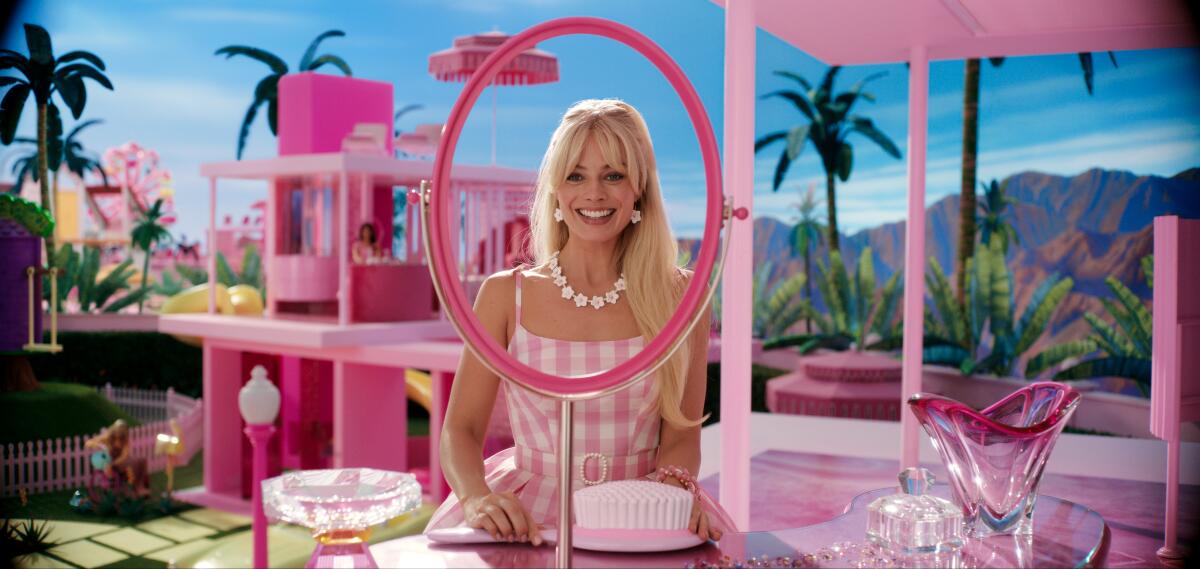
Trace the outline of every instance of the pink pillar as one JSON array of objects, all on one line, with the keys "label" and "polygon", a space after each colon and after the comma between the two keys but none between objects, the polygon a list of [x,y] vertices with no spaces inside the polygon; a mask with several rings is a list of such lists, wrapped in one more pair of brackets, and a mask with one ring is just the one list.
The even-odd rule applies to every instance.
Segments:
[{"label": "pink pillar", "polygon": [[334,225],[334,242],[337,249],[339,273],[338,278],[338,325],[343,326],[348,325],[351,312],[351,291],[349,281],[349,231],[348,233],[349,186],[346,171],[342,170],[339,177],[339,183],[337,192],[336,221]]},{"label": "pink pillar", "polygon": [[[750,512],[750,456],[749,451],[750,431],[749,418],[751,403],[751,276],[753,272],[753,227],[751,214],[744,223],[731,218],[730,243],[723,276],[721,351],[721,459],[719,499],[741,531],[749,530]],[[756,32],[753,1],[736,1],[726,3],[724,155],[725,160],[724,185],[726,195],[732,197],[734,207],[752,210],[754,155]]]},{"label": "pink pillar", "polygon": [[[409,203],[405,209],[405,262],[414,263],[418,261],[416,252],[417,246],[417,232],[416,221],[418,218],[417,213],[421,205]],[[405,187],[406,193],[413,188]],[[406,194],[404,199],[408,199]]]},{"label": "pink pillar", "polygon": [[1154,234],[1153,245],[1155,285],[1153,291],[1153,332],[1150,430],[1156,436],[1165,440],[1167,449],[1166,494],[1164,529],[1164,544],[1156,553],[1161,560],[1183,559],[1183,552],[1178,546],[1178,515],[1180,464],[1180,421],[1184,420],[1182,403],[1184,398],[1183,351],[1189,347],[1183,345],[1181,317],[1186,311],[1181,309],[1187,298],[1180,298],[1181,268],[1180,252],[1187,244],[1181,237],[1181,220],[1174,216],[1159,216],[1154,219]]},{"label": "pink pillar", "polygon": [[269,286],[272,273],[271,269],[277,250],[278,213],[277,209],[280,190],[279,178],[271,178],[268,187],[267,204],[264,222],[264,251],[261,252],[262,266],[264,270],[265,300],[267,317],[273,317],[277,312],[276,300],[273,293],[274,287]]},{"label": "pink pillar", "polygon": [[204,438],[206,448],[203,464],[205,492],[233,496],[241,500],[242,449],[239,428],[242,422],[238,409],[238,394],[242,385],[241,352],[215,347],[206,341],[202,351],[203,364]]},{"label": "pink pillar", "polygon": [[1180,468],[1180,441],[1178,437],[1167,440],[1166,500],[1165,505],[1164,532],[1164,545],[1156,552],[1159,557],[1165,559],[1183,559],[1185,556],[1178,546],[1178,535]]},{"label": "pink pillar", "polygon": [[210,202],[208,253],[208,305],[207,310],[209,314],[217,313],[216,290],[217,277],[216,272],[217,234],[216,228],[217,208],[217,179],[213,176],[210,180],[210,190],[209,194]]},{"label": "pink pillar", "polygon": [[[902,382],[902,406],[909,397],[921,390],[922,372],[925,254],[925,184],[928,84],[929,69],[927,47],[919,45],[912,47],[910,58],[909,84],[908,197],[908,215],[906,223]],[[917,420],[910,412],[901,411],[901,468],[916,467],[919,461],[919,433]]]},{"label": "pink pillar", "polygon": [[261,489],[263,481],[266,477],[268,443],[276,428],[269,424],[253,424],[246,426],[244,431],[253,448],[252,492],[253,512],[252,522],[253,542],[253,568],[258,569],[264,569],[268,567],[267,520],[265,515]]},{"label": "pink pillar", "polygon": [[[407,448],[407,398],[404,368],[380,366],[337,361],[334,365],[334,466],[340,468],[363,467],[397,471],[408,471]],[[388,412],[366,412],[372,409],[386,409]]]},{"label": "pink pillar", "polygon": [[440,460],[440,438],[454,373],[441,371],[432,371],[432,400],[429,436],[430,457],[429,476],[429,493],[434,503],[439,503],[449,495],[450,489],[443,475]]},{"label": "pink pillar", "polygon": [[[371,185],[372,180],[370,176],[365,174],[360,174],[361,208],[360,219],[354,223],[352,228],[355,233],[355,239],[357,239],[357,228],[360,223],[370,222],[374,222],[374,208],[373,189]],[[377,239],[377,243],[382,243],[383,239],[379,234],[383,229],[376,226]]]},{"label": "pink pillar", "polygon": [[478,195],[477,188],[469,187],[463,192],[464,198],[464,238],[467,245],[464,260],[466,267],[465,274],[469,276],[475,274],[474,267],[475,263],[478,259],[474,244],[480,232],[478,226],[481,220],[480,210],[475,206]]}]

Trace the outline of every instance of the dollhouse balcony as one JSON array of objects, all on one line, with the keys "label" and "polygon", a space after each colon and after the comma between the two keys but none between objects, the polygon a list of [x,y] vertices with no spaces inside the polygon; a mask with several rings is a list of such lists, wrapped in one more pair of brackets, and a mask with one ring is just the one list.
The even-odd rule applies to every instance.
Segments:
[{"label": "dollhouse balcony", "polygon": [[338,289],[338,259],[332,256],[306,255],[280,255],[274,256],[268,270],[271,277],[272,294],[276,300],[286,302],[311,302],[336,301]]},{"label": "dollhouse balcony", "polygon": [[[419,208],[399,205],[406,191],[432,177],[432,161],[406,160],[371,153],[335,152],[279,156],[266,159],[201,164],[201,175],[209,179],[210,212],[218,212],[218,186],[225,181],[258,181],[265,190],[261,247],[265,272],[265,310],[263,316],[243,316],[202,313],[162,315],[158,323],[161,332],[261,348],[284,346],[299,350],[322,349],[339,350],[455,337],[450,324],[438,316],[437,301],[419,240],[421,234]],[[463,197],[463,225],[450,228],[450,239],[471,244],[462,285],[470,292],[487,275],[507,267],[510,242],[517,242],[536,174],[531,171],[492,166],[454,165],[450,189]],[[350,250],[366,225],[374,226],[382,256],[356,263]],[[402,242],[392,243],[395,223],[404,227]],[[216,232],[216,215],[210,213],[210,236]],[[210,274],[216,275],[214,258],[209,257]],[[231,185],[238,189],[252,186],[238,182]]]}]

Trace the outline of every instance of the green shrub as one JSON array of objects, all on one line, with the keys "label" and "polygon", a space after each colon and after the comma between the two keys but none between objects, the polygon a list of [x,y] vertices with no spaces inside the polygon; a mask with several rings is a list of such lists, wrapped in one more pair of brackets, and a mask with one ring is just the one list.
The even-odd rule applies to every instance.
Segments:
[{"label": "green shrub", "polygon": [[32,391],[17,391],[0,393],[0,444],[85,435],[93,435],[111,424],[118,418],[135,427],[139,423],[91,386],[43,381],[39,389]]},{"label": "green shrub", "polygon": [[59,354],[41,354],[29,357],[36,376],[42,381],[57,381],[99,386],[109,383],[115,386],[165,390],[169,386],[179,393],[198,398],[202,391],[202,353],[199,348],[182,343],[167,335],[154,332],[63,332],[57,337],[64,350]]},{"label": "green shrub", "polygon": [[[786,373],[786,371],[758,365],[752,365],[751,372],[751,412],[768,412],[766,404],[766,386],[768,381],[773,378]],[[707,387],[704,411],[708,416],[703,425],[717,423],[720,419],[720,385],[721,367],[720,363],[709,363],[707,369]]]}]

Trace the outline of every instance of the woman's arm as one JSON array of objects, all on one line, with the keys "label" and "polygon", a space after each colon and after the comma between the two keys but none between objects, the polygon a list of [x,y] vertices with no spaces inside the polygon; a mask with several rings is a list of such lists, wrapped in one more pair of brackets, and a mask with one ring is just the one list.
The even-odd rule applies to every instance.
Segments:
[{"label": "woman's arm", "polygon": [[[702,417],[707,385],[707,357],[711,320],[711,306],[705,306],[701,319],[693,330],[689,339],[689,361],[681,405],[682,412],[689,420],[698,420]],[[661,467],[670,466],[680,466],[694,474],[698,472],[700,464],[700,425],[683,428],[672,425],[664,421],[661,428],[660,443],[657,465]]]},{"label": "woman's arm", "polygon": [[[469,526],[486,530],[496,539],[530,541],[537,545],[541,543],[537,524],[512,493],[495,494],[486,482],[482,457],[482,450],[500,379],[483,365],[468,348],[464,350],[452,387],[440,442],[443,472],[463,508],[464,519]],[[484,282],[477,297],[474,311],[486,330],[502,346],[507,344],[509,312],[514,303],[515,285],[512,273],[491,276]]]},{"label": "woman's arm", "polygon": [[[703,307],[701,316],[689,339],[689,360],[681,405],[682,413],[690,420],[698,420],[702,417],[707,385],[707,363],[708,343],[711,325],[711,305]],[[701,425],[682,428],[663,421],[660,436],[660,447],[656,465],[661,468],[675,466],[684,468],[694,476],[698,473],[701,461],[700,442]],[[719,540],[723,534],[722,529],[710,526],[707,514],[701,506],[701,500],[697,496],[688,528],[702,539]],[[667,475],[662,482],[681,487],[685,487],[682,481]],[[685,273],[684,286],[688,284],[692,275],[690,271]]]},{"label": "woman's arm", "polygon": [[[443,460],[443,472],[461,502],[472,496],[486,495],[490,491],[484,480],[482,450],[499,383],[499,379],[477,359],[471,350],[465,348],[452,386],[440,443]],[[514,286],[511,277],[492,276],[483,283],[477,297],[474,310],[486,330],[501,346],[507,342],[507,306],[513,303]]]}]

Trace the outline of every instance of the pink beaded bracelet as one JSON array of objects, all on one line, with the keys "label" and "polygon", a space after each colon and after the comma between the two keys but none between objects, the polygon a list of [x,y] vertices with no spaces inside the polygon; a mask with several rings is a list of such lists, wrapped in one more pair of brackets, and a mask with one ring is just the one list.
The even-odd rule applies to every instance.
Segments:
[{"label": "pink beaded bracelet", "polygon": [[674,478],[683,485],[684,489],[696,496],[699,496],[699,487],[695,479],[686,468],[674,465],[671,465],[663,467],[659,467],[654,475],[654,480],[661,483],[665,481],[668,477]]}]

